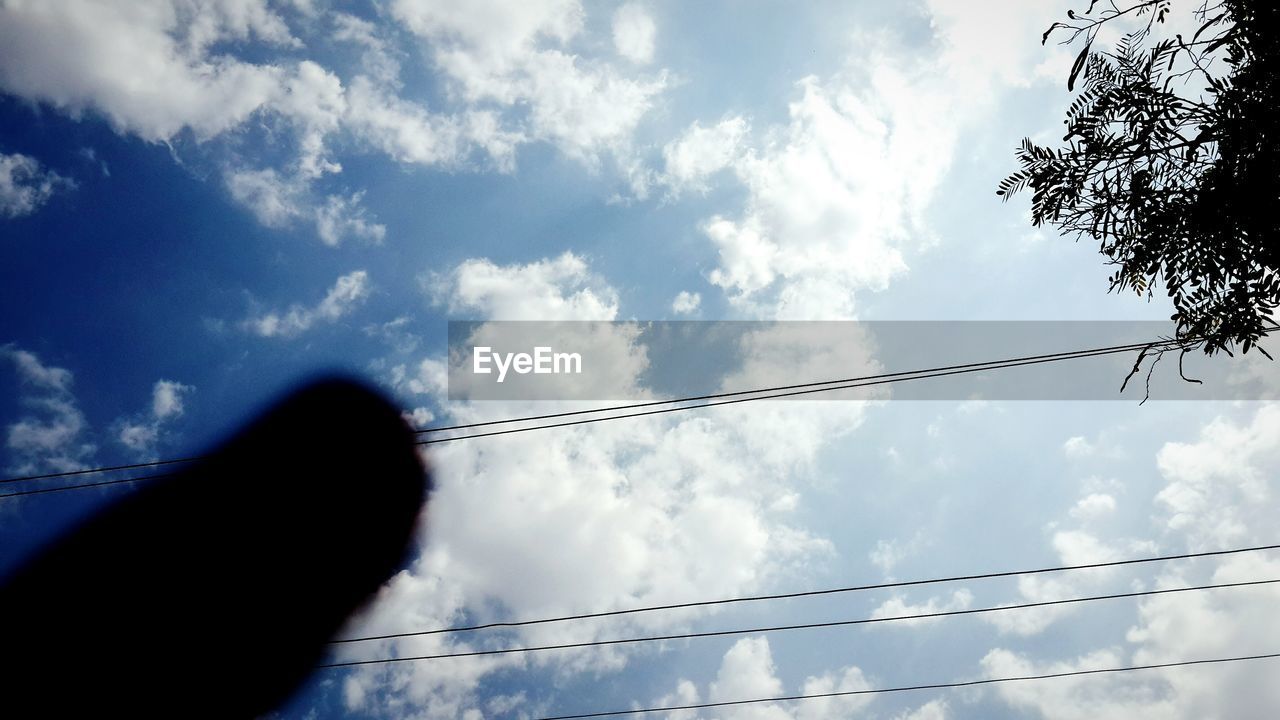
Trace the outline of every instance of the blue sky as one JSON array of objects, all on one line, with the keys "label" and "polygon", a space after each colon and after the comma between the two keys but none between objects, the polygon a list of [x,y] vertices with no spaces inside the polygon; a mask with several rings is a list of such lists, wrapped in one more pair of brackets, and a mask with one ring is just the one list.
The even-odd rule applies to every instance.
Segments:
[{"label": "blue sky", "polygon": [[[1105,293],[1108,272],[1093,248],[1030,227],[1024,197],[1003,205],[993,192],[1023,135],[1051,141],[1059,134],[1071,50],[1039,44],[1040,33],[1069,7],[1063,2],[705,2],[196,0],[0,2],[0,419],[5,433],[0,463],[12,475],[191,455],[214,443],[275,394],[314,372],[343,368],[381,383],[418,423],[504,418],[531,410],[520,403],[449,403],[443,381],[447,320],[1164,320],[1168,303]],[[908,402],[873,404],[793,402],[715,410],[444,446],[428,455],[439,482],[419,557],[351,631],[371,633],[775,591],[1272,543],[1280,411],[1264,403]],[[1280,650],[1274,588],[1110,602],[1061,613],[726,639],[474,661],[436,661],[318,674],[281,717],[501,718],[951,680]],[[1266,665],[1239,666],[671,715],[741,719],[1271,717],[1280,700]],[[1013,603],[1220,579],[1280,578],[1280,560],[1262,555],[1043,581],[995,582],[536,630],[485,640],[420,639],[345,650],[351,658],[614,636]],[[0,571],[119,489],[0,501]],[[820,355],[784,362],[787,337],[759,337],[760,354],[724,383],[838,377],[876,357]],[[623,383],[641,377],[640,349],[621,334],[601,339]],[[946,363],[943,349],[919,366]]]}]

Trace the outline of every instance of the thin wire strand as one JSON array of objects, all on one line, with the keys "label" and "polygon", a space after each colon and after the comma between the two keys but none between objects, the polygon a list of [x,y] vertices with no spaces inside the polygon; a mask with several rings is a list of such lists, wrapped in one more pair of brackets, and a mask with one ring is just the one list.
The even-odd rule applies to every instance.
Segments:
[{"label": "thin wire strand", "polygon": [[100,467],[60,472],[0,479],[0,484],[79,476],[89,474],[113,472],[128,470],[151,468],[173,464],[188,463],[203,459],[207,456],[195,456],[185,458],[169,459],[122,465]]},{"label": "thin wire strand", "polygon": [[1280,652],[1221,658],[1189,660],[1174,662],[1081,670],[1031,675],[1011,676],[977,680],[937,683],[812,694],[797,695],[695,704],[585,713],[538,718],[537,720],[581,720],[592,718],[699,709],[773,702],[786,702],[812,699],[869,695],[928,690],[950,689],[1011,682],[1032,681],[1081,676],[1152,670],[1160,669],[1263,660],[1280,658]]},{"label": "thin wire strand", "polygon": [[901,371],[872,375],[737,391],[708,394],[665,400],[659,400],[595,409],[587,409],[431,428],[416,429],[415,434],[425,434],[566,417],[585,414],[637,409],[667,404],[708,400],[770,392],[788,390],[912,375],[928,372],[955,370],[1018,360],[1039,360],[1062,359],[1082,353],[1105,351],[1126,351],[1139,350],[1161,344],[1168,344],[1172,341],[1152,341],[1124,345],[1022,357],[1004,360],[987,361],[908,371]]},{"label": "thin wire strand", "polygon": [[1274,579],[1215,584],[1191,587],[1139,591],[970,609],[942,611],[887,617],[878,617],[811,623],[616,639],[587,641],[537,646],[469,651],[401,657],[332,662],[318,665],[319,668],[336,668],[454,658],[500,655],[593,647],[756,634],[876,624],[901,621],[936,619],[1100,601],[1273,584],[1280,582],[1279,578]]},{"label": "thin wire strand", "polygon": [[[1049,358],[1011,359],[986,363],[981,366],[945,371],[941,368],[935,370],[913,371],[911,378],[902,373],[896,373],[882,379],[849,384],[805,389],[691,405],[684,405],[638,412],[478,433],[465,434],[454,437],[419,441],[414,444],[422,446],[475,438],[489,437],[652,415],[763,400],[856,388],[944,376],[986,371],[1072,359],[1130,352],[1136,349],[1156,347],[1163,343],[1156,343],[1081,351]],[[168,477],[172,473],[161,473],[111,481],[66,485],[57,487],[6,493],[0,493],[0,499],[125,483]],[[754,393],[766,393],[770,389],[760,389]],[[592,412],[604,412],[611,408],[602,408]],[[633,406],[619,406],[620,410]],[[82,475],[90,471],[76,471]]]},{"label": "thin wire strand", "polygon": [[582,425],[614,420],[640,417],[736,404],[741,403],[868,387],[879,385],[973,373],[1073,359],[1101,356],[1133,351],[1135,348],[1125,348],[1084,351],[1069,356],[1051,359],[997,361],[983,366],[939,372],[923,371],[910,377],[894,377],[876,380],[860,381],[848,384],[798,390],[691,405],[653,409],[636,412],[485,432],[464,434],[459,436],[418,441],[417,445],[423,446],[469,439],[507,435],[533,431]]},{"label": "thin wire strand", "polygon": [[0,499],[14,497],[44,494],[71,490],[86,489],[96,487],[110,486],[160,478],[171,477],[173,473],[158,474],[93,482],[47,488],[31,489],[0,494]]},{"label": "thin wire strand", "polygon": [[466,632],[499,628],[509,628],[662,611],[827,595],[969,581],[1082,570],[1221,556],[1280,549],[1280,543],[1260,546],[1159,556],[1074,565],[1059,566],[1025,570],[1003,571],[936,578],[900,581],[785,593],[688,602],[520,621],[508,621],[426,630],[349,638],[330,641],[335,644],[416,636]]},{"label": "thin wire strand", "polygon": [[[887,379],[929,374],[966,369],[999,369],[1011,363],[1033,364],[1041,361],[1046,362],[1105,354],[1127,352],[1181,343],[1174,340],[1158,340],[1123,345],[946,366],[924,369],[787,385],[627,404],[601,408],[578,410],[415,430],[418,435],[575,416],[631,410],[662,405],[670,405],[799,389]],[[15,477],[0,479],[0,484],[80,476],[90,474],[149,468],[172,464],[186,463],[201,460],[207,456],[191,457]],[[419,444],[427,444],[458,439],[448,438]],[[458,437],[481,437],[490,434],[472,434]],[[711,403],[691,407],[706,407],[725,403]],[[564,426],[558,424],[529,429]],[[831,390],[846,389],[845,387],[835,387]],[[785,397],[789,394],[768,396]],[[98,484],[89,484],[82,487],[91,487]]]}]

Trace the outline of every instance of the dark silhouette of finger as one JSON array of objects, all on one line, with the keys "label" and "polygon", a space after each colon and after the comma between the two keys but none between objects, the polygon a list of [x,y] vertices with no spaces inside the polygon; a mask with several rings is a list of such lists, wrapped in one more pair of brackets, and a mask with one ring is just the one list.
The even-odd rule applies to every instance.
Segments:
[{"label": "dark silhouette of finger", "polygon": [[427,479],[410,432],[395,406],[357,382],[335,379],[313,383],[282,401],[203,461],[170,477],[150,481],[51,544],[12,574],[0,589],[0,654],[4,657],[0,703],[8,717],[188,716],[253,717],[275,708],[309,675],[336,631],[404,562],[427,490]]}]

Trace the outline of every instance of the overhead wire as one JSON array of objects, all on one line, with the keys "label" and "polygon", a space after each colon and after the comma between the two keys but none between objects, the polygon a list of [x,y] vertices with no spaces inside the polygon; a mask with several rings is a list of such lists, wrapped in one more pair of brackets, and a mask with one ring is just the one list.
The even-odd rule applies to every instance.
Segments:
[{"label": "overhead wire", "polygon": [[1000,571],[829,588],[824,589],[685,602],[518,621],[503,621],[425,630],[363,636],[333,640],[330,644],[337,644],[428,635],[458,633],[501,628],[511,628],[664,611],[809,597],[972,581],[1116,567],[1191,559],[1225,556],[1280,549],[1280,543],[1220,550],[1175,554],[1020,570]]},{"label": "overhead wire", "polygon": [[173,464],[188,463],[203,459],[205,456],[192,456],[194,457],[168,459],[120,465],[89,468],[51,473],[5,478],[0,480],[0,484],[70,477],[92,474],[151,468]]},{"label": "overhead wire", "polygon": [[[1002,360],[730,392],[424,429],[415,432],[426,434],[585,415],[695,402],[700,404],[657,409],[422,441],[422,445],[568,426],[739,403],[999,369],[1180,345],[1174,341],[1158,341]],[[1280,583],[1277,579],[1075,598],[974,609],[943,611],[912,615],[620,639],[397,658],[328,663],[318,667],[342,667],[371,664],[662,641],[936,618],[1171,593]],[[801,592],[695,602],[522,621],[506,622],[335,640],[334,644],[504,627],[513,627],[653,611],[928,584],[1112,566],[1280,548],[1280,544],[1247,548],[1022,571],[1012,571]],[[1108,669],[834,693],[559,716],[544,720],[568,720],[586,718],[849,695],[958,687],[999,682],[1042,679],[1103,672],[1118,672],[1280,657],[1280,653]],[[202,459],[200,456],[2,479],[0,483],[31,481],[187,463]],[[128,483],[170,476],[173,472],[49,488],[40,488],[0,494],[2,498]],[[701,402],[731,398],[720,402]]]},{"label": "overhead wire", "polygon": [[[1160,340],[1106,347],[906,371],[703,395],[537,415],[417,430],[418,435],[585,415],[594,415],[666,405],[674,406],[635,412],[513,428],[418,441],[418,446],[541,430],[742,403],[873,386],[1067,360],[1178,346],[1180,341]],[[0,484],[61,478],[193,462],[206,456],[191,457],[0,479]],[[157,475],[144,475],[118,480],[67,485],[51,488],[0,493],[0,499],[14,497],[134,482],[165,477],[168,473]]]},{"label": "overhead wire", "polygon": [[957,370],[1017,361],[1070,359],[1083,353],[1106,352],[1127,352],[1169,343],[1177,344],[1176,341],[1158,340],[1123,345],[1020,357],[1016,358],[968,363],[933,368],[877,374],[736,391],[730,391],[670,399],[649,401],[602,408],[576,410],[513,418],[461,424],[415,430],[416,434],[434,433],[548,419],[554,419],[586,414],[638,409],[667,404],[693,402],[773,392],[907,376],[930,372]]},{"label": "overhead wire", "polygon": [[1280,658],[1280,652],[1250,655],[1089,669],[950,682],[946,682],[878,688],[725,701],[595,712],[542,717],[536,720],[582,720],[593,718],[680,711],[776,702],[788,702],[813,699],[858,696],[918,691],[962,688],[1013,682],[1035,681],[1071,677],[1143,671],[1263,660]]},{"label": "overhead wire", "polygon": [[1266,585],[1280,583],[1280,578],[1272,579],[1213,584],[1199,586],[1138,591],[977,608],[928,612],[903,615],[723,630],[553,644],[548,645],[465,651],[410,656],[329,662],[316,666],[324,669],[456,658],[501,655],[546,651],[707,638],[752,634],[761,634],[809,629],[823,629],[907,621],[936,619],[1120,599]]},{"label": "overhead wire", "polygon": [[[1125,346],[1118,348],[1108,348],[1075,352],[1048,359],[1014,359],[985,363],[980,366],[961,366],[957,369],[941,368],[903,373],[892,373],[885,377],[870,376],[863,380],[853,380],[843,384],[773,393],[768,389],[731,393],[735,395],[755,393],[751,396],[698,404],[654,409],[622,414],[461,435],[452,437],[418,441],[416,445],[431,445],[461,440],[514,434],[538,430],[567,427],[621,419],[633,418],[743,403],[860,388],[917,380],[965,374],[1066,360],[1109,355],[1132,351],[1139,348]],[[646,404],[638,404],[629,407],[638,407]],[[591,411],[572,411],[579,413]],[[628,409],[624,406],[616,409]],[[1140,347],[1151,347],[1147,344]]]}]

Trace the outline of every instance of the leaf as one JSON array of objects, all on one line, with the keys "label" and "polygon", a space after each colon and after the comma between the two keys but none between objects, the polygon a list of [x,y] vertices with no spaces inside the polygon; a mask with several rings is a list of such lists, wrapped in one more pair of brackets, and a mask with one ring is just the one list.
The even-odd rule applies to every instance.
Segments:
[{"label": "leaf", "polygon": [[1219,37],[1205,49],[1204,54],[1207,55],[1211,53],[1232,39],[1232,33],[1226,33]]},{"label": "leaf", "polygon": [[1075,82],[1082,69],[1083,69],[1092,43],[1086,43],[1077,57],[1071,69],[1068,81],[1068,90],[1073,92]]},{"label": "leaf", "polygon": [[1221,21],[1226,15],[1225,11],[1203,24],[1193,36],[1192,41],[1193,43],[1197,41],[1199,37],[1205,30]]},{"label": "leaf", "polygon": [[1046,44],[1048,38],[1051,33],[1056,29],[1060,27],[1067,27],[1062,23],[1058,22],[1054,22],[1042,35],[1042,45]]}]

